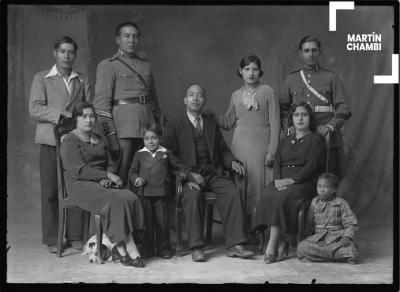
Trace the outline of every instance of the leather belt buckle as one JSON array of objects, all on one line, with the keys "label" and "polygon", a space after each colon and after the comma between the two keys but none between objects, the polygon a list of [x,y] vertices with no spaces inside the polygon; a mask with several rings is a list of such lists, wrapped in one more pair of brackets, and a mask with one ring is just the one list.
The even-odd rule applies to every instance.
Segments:
[{"label": "leather belt buckle", "polygon": [[139,95],[139,103],[144,104],[146,103],[146,96],[144,95]]}]

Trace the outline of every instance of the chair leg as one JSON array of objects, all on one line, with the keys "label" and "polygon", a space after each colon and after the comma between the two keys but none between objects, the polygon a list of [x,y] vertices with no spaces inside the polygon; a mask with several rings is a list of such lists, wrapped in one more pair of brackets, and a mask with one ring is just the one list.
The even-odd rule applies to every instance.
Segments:
[{"label": "chair leg", "polygon": [[182,256],[183,250],[183,244],[182,225],[182,213],[183,211],[181,207],[176,206],[175,209],[175,218],[176,234],[177,240],[176,251],[176,255],[178,256]]},{"label": "chair leg", "polygon": [[263,251],[264,246],[265,242],[265,232],[263,231],[258,231],[258,233],[260,237],[258,248],[258,249],[261,254]]},{"label": "chair leg", "polygon": [[213,204],[207,204],[207,208],[206,225],[206,234],[205,238],[207,243],[211,242],[212,234],[213,216]]},{"label": "chair leg", "polygon": [[301,207],[298,213],[298,229],[296,241],[297,243],[297,246],[301,240],[302,240],[304,231],[304,209],[302,208]]},{"label": "chair leg", "polygon": [[84,223],[83,229],[83,233],[82,242],[84,245],[87,241],[89,237],[89,233],[90,219],[90,212],[87,211],[83,211],[83,225]]},{"label": "chair leg", "polygon": [[98,264],[102,264],[103,263],[101,257],[101,248],[103,233],[100,215],[96,214],[93,216],[95,216],[96,234],[97,249],[96,254],[97,252],[96,260]]},{"label": "chair leg", "polygon": [[66,218],[65,210],[61,205],[59,208],[58,228],[57,247],[57,249],[56,256],[60,258],[62,256],[63,246],[63,241],[65,224]]}]

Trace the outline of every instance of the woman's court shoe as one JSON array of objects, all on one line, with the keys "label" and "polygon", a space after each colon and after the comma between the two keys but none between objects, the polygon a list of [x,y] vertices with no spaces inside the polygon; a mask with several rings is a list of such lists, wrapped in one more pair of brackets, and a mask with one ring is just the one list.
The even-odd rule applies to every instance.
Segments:
[{"label": "woman's court shoe", "polygon": [[144,260],[139,256],[138,256],[134,259],[131,258],[131,265],[138,268],[144,268],[145,266]]},{"label": "woman's court shoe", "polygon": [[278,250],[278,254],[276,258],[276,261],[280,261],[284,260],[285,257],[288,256],[289,245],[286,241],[285,244],[283,248]]},{"label": "woman's court shoe", "polygon": [[118,251],[117,246],[118,245],[114,245],[111,252],[112,257],[112,261],[115,262],[119,261],[125,266],[131,266],[132,264],[132,260],[129,255],[122,256]]},{"label": "woman's court shoe", "polygon": [[265,264],[270,264],[276,262],[276,255],[274,254],[270,255],[272,254],[265,254],[264,256],[264,260]]}]

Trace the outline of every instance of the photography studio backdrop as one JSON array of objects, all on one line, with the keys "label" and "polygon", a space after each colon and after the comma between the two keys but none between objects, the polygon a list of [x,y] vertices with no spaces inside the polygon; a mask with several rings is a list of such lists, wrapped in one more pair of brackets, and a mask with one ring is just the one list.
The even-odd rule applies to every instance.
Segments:
[{"label": "photography studio backdrop", "polygon": [[[393,85],[373,85],[373,75],[391,75],[391,56],[394,44],[394,16],[392,7],[368,6],[356,6],[355,11],[339,11],[337,19],[337,32],[329,32],[328,6],[150,6],[102,5],[90,6],[68,5],[59,6],[45,5],[9,5],[8,22],[8,118],[7,165],[8,217],[9,223],[24,212],[40,210],[40,189],[38,163],[39,146],[34,143],[35,122],[29,117],[28,106],[31,83],[34,73],[50,68],[54,63],[52,52],[55,38],[60,35],[69,35],[77,41],[79,46],[75,69],[88,75],[94,90],[96,66],[100,61],[113,55],[117,51],[114,29],[119,23],[132,20],[137,22],[142,32],[141,48],[152,65],[162,110],[168,118],[184,110],[183,97],[188,84],[196,82],[205,85],[207,92],[207,106],[222,114],[227,108],[232,92],[242,86],[242,81],[235,72],[242,57],[252,53],[258,55],[262,61],[263,76],[262,81],[270,85],[277,95],[288,73],[299,66],[297,42],[305,35],[317,36],[322,42],[323,55],[321,65],[337,71],[344,80],[352,116],[342,129],[348,157],[348,174],[341,184],[340,193],[347,199],[363,225],[376,223],[392,217],[393,195]],[[347,33],[373,33],[382,34],[382,52],[353,52],[346,49]],[[233,133],[223,132],[229,146]]]}]

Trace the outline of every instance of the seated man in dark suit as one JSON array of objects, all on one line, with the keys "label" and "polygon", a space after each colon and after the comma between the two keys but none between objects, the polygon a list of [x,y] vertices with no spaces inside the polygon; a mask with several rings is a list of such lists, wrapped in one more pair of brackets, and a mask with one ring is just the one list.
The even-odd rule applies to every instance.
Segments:
[{"label": "seated man in dark suit", "polygon": [[185,166],[190,169],[193,183],[185,185],[183,191],[183,204],[189,236],[189,246],[192,251],[192,260],[196,262],[205,261],[203,232],[204,218],[204,199],[201,191],[212,191],[216,193],[216,204],[222,219],[223,229],[228,257],[252,258],[255,253],[245,247],[247,240],[244,229],[244,216],[240,193],[229,177],[223,174],[223,169],[232,169],[238,173],[244,175],[244,169],[240,162],[235,160],[226,144],[215,120],[209,115],[202,113],[206,100],[205,89],[200,85],[194,84],[188,87],[184,101],[188,111],[176,119],[167,122],[165,130],[163,145],[172,151]]}]

